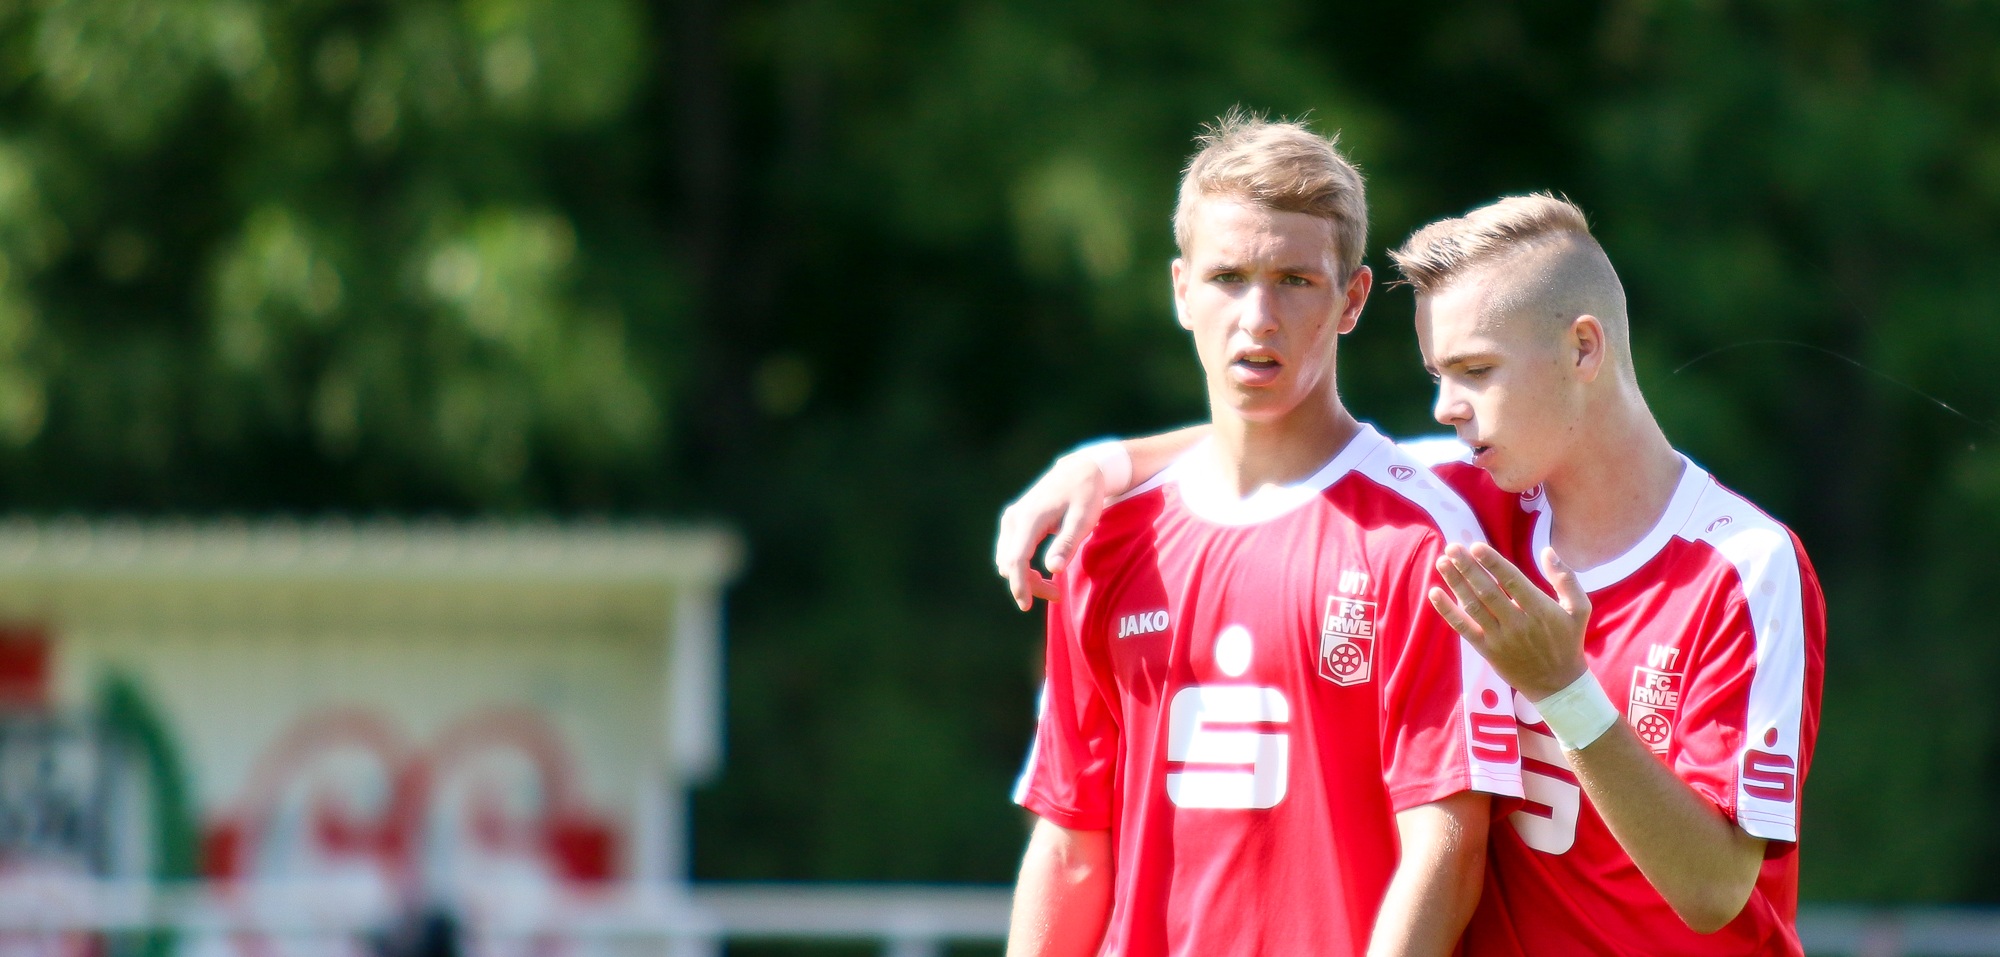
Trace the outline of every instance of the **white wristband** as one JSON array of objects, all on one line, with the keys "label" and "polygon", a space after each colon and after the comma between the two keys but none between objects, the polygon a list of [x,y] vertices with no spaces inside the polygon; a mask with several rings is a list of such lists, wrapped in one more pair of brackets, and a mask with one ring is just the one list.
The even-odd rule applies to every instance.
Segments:
[{"label": "white wristband", "polygon": [[1079,446],[1071,454],[1081,456],[1094,463],[1104,478],[1107,494],[1118,495],[1128,491],[1132,476],[1132,461],[1122,442],[1116,439],[1107,439]]},{"label": "white wristband", "polygon": [[1575,682],[1536,703],[1535,707],[1563,749],[1567,751],[1581,750],[1592,743],[1619,720],[1619,713],[1595,677],[1587,669]]}]

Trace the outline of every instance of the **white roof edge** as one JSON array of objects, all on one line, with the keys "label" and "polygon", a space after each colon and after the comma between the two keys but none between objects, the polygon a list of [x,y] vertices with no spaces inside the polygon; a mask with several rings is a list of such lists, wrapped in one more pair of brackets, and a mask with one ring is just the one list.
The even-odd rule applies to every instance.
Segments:
[{"label": "white roof edge", "polygon": [[172,582],[323,579],[500,582],[531,580],[552,584],[656,584],[684,587],[723,587],[731,582],[744,566],[745,546],[734,530],[712,525],[675,525],[643,521],[566,522],[522,520],[291,519],[285,518],[150,519],[0,516],[0,581],[101,580]]}]

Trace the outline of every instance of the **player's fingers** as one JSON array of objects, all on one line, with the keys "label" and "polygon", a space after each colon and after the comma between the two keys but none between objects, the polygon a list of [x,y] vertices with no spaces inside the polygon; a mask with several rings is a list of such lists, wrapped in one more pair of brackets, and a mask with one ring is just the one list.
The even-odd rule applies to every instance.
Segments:
[{"label": "player's fingers", "polygon": [[1531,591],[1540,592],[1519,568],[1486,543],[1474,543],[1467,552],[1517,604],[1525,604],[1532,596]]},{"label": "player's fingers", "polygon": [[1462,612],[1480,626],[1481,630],[1495,627],[1498,622],[1492,611],[1464,570],[1449,555],[1439,560],[1437,566],[1440,574]]},{"label": "player's fingers", "polygon": [[1571,617],[1580,621],[1588,620],[1591,604],[1587,591],[1582,587],[1574,570],[1563,561],[1552,547],[1545,547],[1539,557],[1544,574],[1556,590],[1558,602]]},{"label": "player's fingers", "polygon": [[997,573],[1004,579],[1017,607],[1024,611],[1032,607],[1032,595],[1027,577],[1035,573],[1031,566],[1032,548],[1019,548],[1016,543],[1019,537],[1019,522],[1015,513],[1018,503],[1003,513],[996,542],[995,565]]},{"label": "player's fingers", "polygon": [[[1458,545],[1453,545],[1447,548],[1446,556],[1478,601],[1494,619],[1496,623],[1516,616],[1519,612],[1514,603],[1490,572],[1474,558],[1471,552]],[[1460,603],[1465,603],[1463,594]]]},{"label": "player's fingers", "polygon": [[1058,573],[1067,566],[1077,547],[1094,527],[1101,513],[1102,497],[1094,492],[1088,495],[1071,501],[1063,516],[1061,525],[1045,557],[1044,564],[1051,576]]},{"label": "player's fingers", "polygon": [[1430,602],[1447,624],[1467,640],[1483,651],[1485,634],[1482,628],[1462,611],[1458,604],[1452,600],[1443,588],[1433,586],[1426,592]]},{"label": "player's fingers", "polygon": [[1032,558],[1033,548],[1027,525],[1026,507],[1023,501],[1018,500],[1002,510],[995,541],[994,558],[996,570],[1005,578],[1016,568]]},{"label": "player's fingers", "polygon": [[[1059,596],[1059,590],[1052,579],[1030,572],[1029,586],[1033,596],[1050,601],[1056,600]],[[1028,610],[1024,606],[1023,610]]]},{"label": "player's fingers", "polygon": [[1020,570],[1011,570],[1005,574],[1008,589],[1017,607],[1024,612],[1030,610],[1035,596],[1033,590],[1033,580],[1040,577],[1033,569],[1024,565]]}]

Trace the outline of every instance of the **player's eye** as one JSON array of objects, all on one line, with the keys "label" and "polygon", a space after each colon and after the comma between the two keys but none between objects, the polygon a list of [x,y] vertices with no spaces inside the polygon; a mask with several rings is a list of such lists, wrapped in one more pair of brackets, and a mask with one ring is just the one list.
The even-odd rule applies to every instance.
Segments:
[{"label": "player's eye", "polygon": [[1491,370],[1491,366],[1470,366],[1463,369],[1463,375],[1468,378],[1475,379],[1480,379],[1486,377]]},{"label": "player's eye", "polygon": [[1211,282],[1228,283],[1239,283],[1243,281],[1242,274],[1235,272],[1220,272],[1211,277]]},{"label": "player's eye", "polygon": [[1286,275],[1280,279],[1280,284],[1291,286],[1309,286],[1312,282],[1305,277],[1296,275]]}]

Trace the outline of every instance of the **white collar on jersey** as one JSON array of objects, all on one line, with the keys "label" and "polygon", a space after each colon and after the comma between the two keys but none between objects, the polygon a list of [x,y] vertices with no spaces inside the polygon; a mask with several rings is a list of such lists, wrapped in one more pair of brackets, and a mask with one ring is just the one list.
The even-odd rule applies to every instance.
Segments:
[{"label": "white collar on jersey", "polygon": [[1391,444],[1365,421],[1351,440],[1322,467],[1306,479],[1292,485],[1263,485],[1240,499],[1225,487],[1212,457],[1211,439],[1205,439],[1183,453],[1148,486],[1169,481],[1177,486],[1181,500],[1194,516],[1219,525],[1251,525],[1277,518],[1308,502],[1374,453]]},{"label": "white collar on jersey", "polygon": [[[1678,451],[1684,468],[1668,504],[1654,526],[1636,543],[1621,555],[1591,568],[1577,571],[1578,581],[1586,591],[1595,591],[1622,581],[1658,554],[1672,538],[1684,528],[1696,509],[1711,480],[1710,474]],[[1550,545],[1552,513],[1547,496],[1538,488],[1534,499],[1523,502],[1523,507],[1537,513],[1533,531],[1533,554],[1538,563],[1541,552]]]}]

